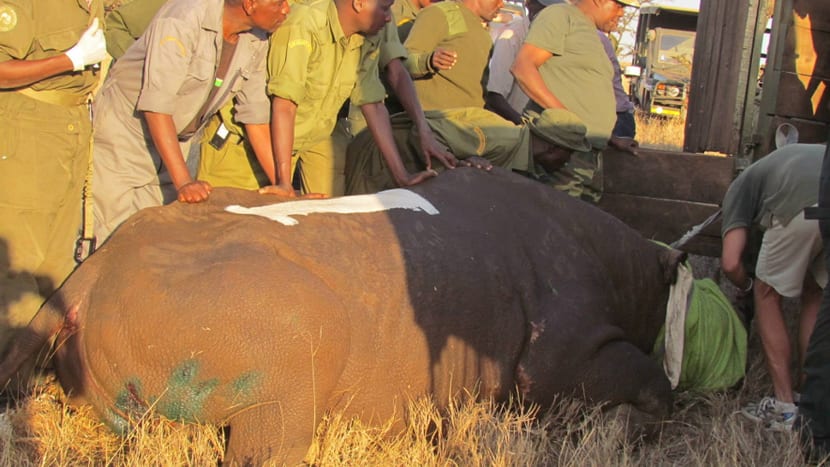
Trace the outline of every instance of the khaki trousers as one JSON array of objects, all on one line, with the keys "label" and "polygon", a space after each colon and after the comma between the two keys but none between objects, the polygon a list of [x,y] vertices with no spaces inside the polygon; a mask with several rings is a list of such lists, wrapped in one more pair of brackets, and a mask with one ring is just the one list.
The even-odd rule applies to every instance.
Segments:
[{"label": "khaki trousers", "polygon": [[0,92],[0,220],[0,353],[18,330],[27,325],[43,303],[74,269],[74,244],[80,224],[82,189],[88,163],[91,126],[86,105],[68,107],[41,102],[13,92]]}]

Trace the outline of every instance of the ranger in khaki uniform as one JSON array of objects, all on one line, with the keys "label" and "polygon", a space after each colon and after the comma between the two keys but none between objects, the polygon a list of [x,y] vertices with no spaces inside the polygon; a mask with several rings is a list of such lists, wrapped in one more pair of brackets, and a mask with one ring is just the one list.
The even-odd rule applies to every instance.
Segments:
[{"label": "ranger in khaki uniform", "polygon": [[[273,183],[273,161],[260,163],[246,139],[243,128],[233,120],[232,106],[226,105],[207,126],[203,140],[198,177],[214,186],[227,186],[248,189],[255,189]],[[410,77],[402,61],[408,55],[399,40],[395,24],[389,21],[379,33],[365,38],[361,47],[358,76],[369,73],[376,67],[385,72],[383,76],[396,96],[401,96],[400,100],[417,129],[427,168],[431,168],[431,159],[435,158],[448,167],[455,166],[456,160],[437,143],[426,121]],[[333,140],[332,146],[341,152],[351,140],[351,135],[357,133],[367,126],[360,106],[351,105],[349,109],[349,122],[338,121],[331,136]],[[216,135],[220,130],[228,132],[227,141],[217,143]],[[338,188],[337,194],[343,194]]]},{"label": "ranger in khaki uniform", "polygon": [[587,137],[594,149],[576,154],[564,168],[550,175],[552,186],[573,196],[595,203],[599,201],[603,188],[601,151],[609,142],[616,119],[615,102],[612,84],[613,70],[596,31],[610,32],[616,28],[625,6],[638,6],[637,0],[573,0],[571,4],[551,5],[538,14],[531,25],[528,35],[513,64],[512,73],[530,99],[527,109],[538,112],[551,108],[567,108],[582,118],[588,130]]},{"label": "ranger in khaki uniform", "polygon": [[[494,18],[503,4],[503,0],[450,0],[425,7],[418,15],[404,45],[409,53],[410,68],[422,106],[426,110],[468,107],[484,107],[487,77],[487,69],[492,43],[489,33],[484,29],[482,22],[489,22]],[[450,63],[442,69],[436,68],[433,60],[438,50],[446,50],[454,52]]]},{"label": "ranger in khaki uniform", "polygon": [[254,148],[267,160],[271,157],[268,124],[268,99],[264,92],[265,74],[264,60],[267,54],[267,35],[279,26],[289,11],[287,0],[171,0],[162,7],[144,34],[113,66],[96,104],[93,191],[97,235],[102,241],[122,222],[141,208],[160,205],[178,199],[184,202],[201,202],[209,196],[211,188],[208,183],[193,180],[184,158],[204,122],[228,101],[235,98],[237,118],[245,123]]},{"label": "ranger in khaki uniform", "polygon": [[92,66],[106,57],[106,46],[101,26],[103,19],[103,4],[101,0],[1,0],[0,5],[0,187],[0,335],[0,353],[4,349],[16,330],[26,325],[45,299],[59,286],[74,267],[73,247],[80,220],[83,180],[88,165],[91,128],[88,105],[90,94],[98,83],[100,73]]},{"label": "ranger in khaki uniform", "polygon": [[303,192],[339,195],[344,193],[344,163],[347,140],[331,137],[337,121],[337,114],[347,98],[359,106],[399,185],[415,184],[434,175],[434,171],[425,171],[412,175],[405,170],[395,147],[387,112],[383,104],[384,89],[379,79],[377,63],[380,51],[363,49],[364,37],[377,34],[391,19],[389,11],[391,0],[314,0],[308,3],[294,5],[295,9],[284,26],[272,36],[268,64],[269,77],[267,89],[272,99],[272,139],[278,185],[267,187],[264,192],[293,195],[292,176],[298,162],[302,165],[301,174]]},{"label": "ranger in khaki uniform", "polygon": [[[480,108],[461,108],[455,109],[426,111],[426,119],[440,143],[445,145],[452,154],[459,159],[460,164],[489,170],[493,165],[514,170],[530,177],[539,166],[551,171],[557,170],[570,158],[571,152],[588,150],[590,146],[585,138],[586,127],[576,115],[564,109],[551,109],[527,119],[527,125],[517,126],[494,113]],[[358,135],[350,146],[347,158],[347,194],[359,194],[372,193],[394,187],[394,183],[379,153],[368,134],[364,132]],[[419,170],[423,165],[419,153],[416,134],[413,130],[412,123],[405,115],[395,115],[392,124],[396,143],[408,170]]]}]

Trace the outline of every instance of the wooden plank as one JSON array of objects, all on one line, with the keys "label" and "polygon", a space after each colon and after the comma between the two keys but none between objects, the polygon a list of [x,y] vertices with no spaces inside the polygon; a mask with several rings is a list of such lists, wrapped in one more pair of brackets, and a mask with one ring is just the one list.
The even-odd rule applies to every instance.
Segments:
[{"label": "wooden plank", "polygon": [[812,29],[794,24],[787,30],[782,60],[777,69],[783,71],[825,78],[830,78],[830,58],[826,51],[830,49],[830,32]]},{"label": "wooden plank", "polygon": [[685,134],[684,149],[689,152],[714,151],[734,155],[739,154],[743,103],[747,98],[748,85],[752,80],[749,74],[753,67],[749,62],[753,54],[747,50],[747,30],[753,30],[760,7],[759,0],[706,0],[701,3],[696,37]]},{"label": "wooden plank", "polygon": [[830,101],[830,80],[787,72],[781,72],[777,94],[777,98],[774,112],[777,116],[830,122],[830,110],[827,105]]},{"label": "wooden plank", "polygon": [[[670,200],[619,194],[605,194],[598,207],[613,215],[642,234],[644,237],[670,243],[678,239],[692,227],[702,222],[720,208],[717,204],[701,203],[694,203],[676,200]],[[683,248],[684,251],[709,256],[720,256],[719,226],[711,226]]]},{"label": "wooden plank", "polygon": [[611,194],[636,195],[657,198],[682,200],[694,202],[719,204],[733,178],[735,163],[734,158],[646,149],[639,149],[637,157],[609,149],[603,153],[604,192]]}]

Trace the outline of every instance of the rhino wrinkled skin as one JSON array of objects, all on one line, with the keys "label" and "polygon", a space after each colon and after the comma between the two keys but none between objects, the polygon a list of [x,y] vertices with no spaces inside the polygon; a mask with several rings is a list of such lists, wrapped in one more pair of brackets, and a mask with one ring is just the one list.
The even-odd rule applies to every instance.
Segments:
[{"label": "rhino wrinkled skin", "polygon": [[216,189],[208,202],[196,205],[178,204],[144,210],[127,221],[114,236],[76,271],[37,316],[0,366],[0,377],[7,379],[23,359],[59,331],[54,363],[60,382],[76,401],[92,404],[99,416],[118,431],[151,407],[168,418],[219,423],[231,426],[226,463],[299,462],[307,452],[316,425],[327,410],[344,410],[370,423],[401,415],[406,400],[430,393],[440,406],[465,389],[502,401],[518,391],[526,401],[549,406],[556,395],[567,394],[629,408],[646,423],[667,418],[671,404],[670,385],[658,364],[647,356],[665,317],[665,307],[679,253],[653,244],[610,215],[534,181],[495,168],[492,172],[459,168],[411,189],[437,208],[438,214],[402,209],[367,213],[299,215],[297,225],[285,225],[260,217],[227,213],[227,205],[252,206],[275,203],[279,199],[238,190]]}]

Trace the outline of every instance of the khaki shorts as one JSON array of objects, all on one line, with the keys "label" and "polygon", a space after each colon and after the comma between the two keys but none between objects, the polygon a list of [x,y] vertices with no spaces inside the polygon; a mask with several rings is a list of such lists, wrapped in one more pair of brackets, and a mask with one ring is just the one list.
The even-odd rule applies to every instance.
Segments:
[{"label": "khaki shorts", "polygon": [[803,210],[784,227],[776,219],[772,219],[772,226],[764,233],[756,267],[756,276],[776,290],[780,295],[791,298],[800,296],[807,271],[810,271],[817,284],[824,289],[828,281],[824,260],[822,240],[817,220],[805,220]]}]

